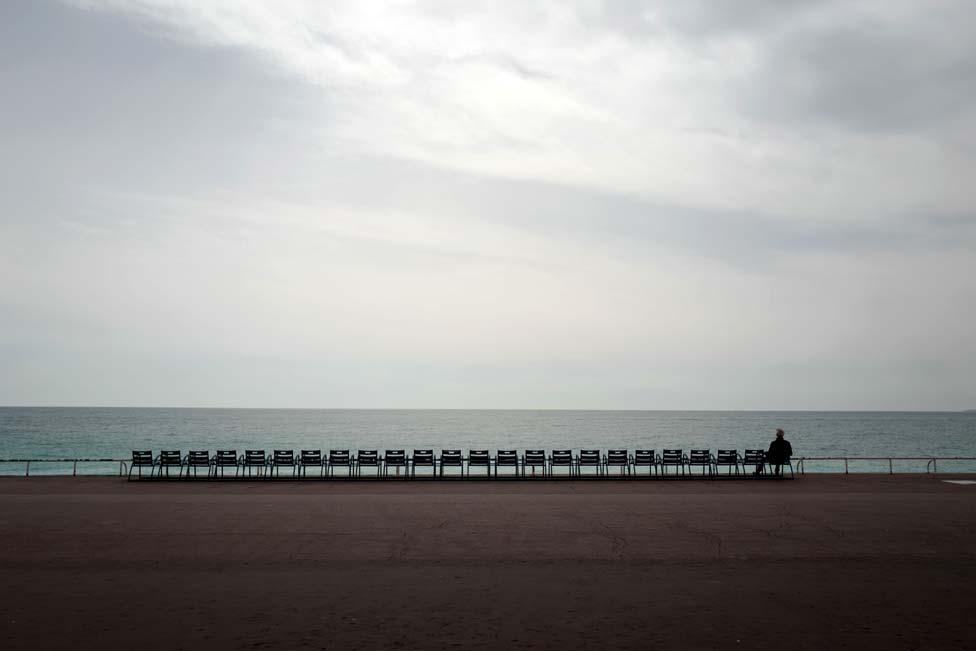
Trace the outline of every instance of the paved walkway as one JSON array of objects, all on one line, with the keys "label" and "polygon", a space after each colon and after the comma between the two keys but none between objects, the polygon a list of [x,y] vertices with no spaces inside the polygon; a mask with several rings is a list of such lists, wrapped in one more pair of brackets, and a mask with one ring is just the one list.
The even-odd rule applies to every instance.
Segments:
[{"label": "paved walkway", "polygon": [[[945,483],[948,477],[808,476],[795,482],[751,481],[420,483],[268,483],[133,484],[107,479],[7,479],[0,481],[0,566],[5,586],[0,596],[0,646],[7,648],[77,648],[79,639],[96,640],[110,648],[138,645],[144,648],[544,648],[705,648],[976,648],[976,633],[969,620],[976,593],[976,486]],[[781,626],[780,640],[768,633]]]}]

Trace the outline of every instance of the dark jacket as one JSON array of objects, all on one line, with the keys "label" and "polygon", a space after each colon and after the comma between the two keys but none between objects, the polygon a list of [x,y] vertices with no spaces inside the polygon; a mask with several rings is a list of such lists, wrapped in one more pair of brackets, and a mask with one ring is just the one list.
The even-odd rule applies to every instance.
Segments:
[{"label": "dark jacket", "polygon": [[790,459],[792,455],[792,449],[791,445],[787,440],[777,438],[770,443],[767,453],[767,462],[775,464],[783,463]]}]

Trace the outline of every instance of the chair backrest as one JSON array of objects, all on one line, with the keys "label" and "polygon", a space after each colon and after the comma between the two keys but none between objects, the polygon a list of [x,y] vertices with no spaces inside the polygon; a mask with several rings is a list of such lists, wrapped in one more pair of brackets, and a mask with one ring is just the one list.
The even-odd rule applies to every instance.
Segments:
[{"label": "chair backrest", "polygon": [[442,450],[440,460],[442,466],[446,465],[459,466],[462,464],[462,455],[461,450]]},{"label": "chair backrest", "polygon": [[652,466],[656,465],[656,457],[654,449],[637,449],[634,454],[634,465],[648,465]]},{"label": "chair backrest", "polygon": [[683,460],[683,450],[677,449],[666,449],[662,451],[661,460],[662,464],[670,464],[681,463]]},{"label": "chair backrest", "polygon": [[468,461],[468,465],[490,465],[490,455],[489,450],[469,450]]},{"label": "chair backrest", "polygon": [[191,466],[209,466],[211,460],[208,450],[192,450],[188,452],[187,459],[187,464]]},{"label": "chair backrest", "polygon": [[760,449],[746,449],[744,455],[742,462],[748,464],[764,463],[765,459],[765,451]]},{"label": "chair backrest", "polygon": [[294,450],[279,450],[275,449],[273,453],[273,464],[288,465],[294,464]]},{"label": "chair backrest", "polygon": [[518,465],[518,454],[516,450],[497,450],[495,460],[497,465],[513,466]]},{"label": "chair backrest", "polygon": [[608,450],[606,460],[608,465],[626,465],[629,461],[629,454],[627,450],[622,450],[616,449],[614,450]]},{"label": "chair backrest", "polygon": [[384,456],[384,462],[389,465],[406,465],[406,455],[405,450],[386,450]]},{"label": "chair backrest", "polygon": [[718,449],[716,459],[716,464],[721,465],[737,465],[738,461],[738,454],[737,450]]},{"label": "chair backrest", "polygon": [[553,450],[551,456],[550,460],[553,465],[569,465],[573,462],[572,450]]},{"label": "chair backrest", "polygon": [[544,465],[546,460],[545,450],[535,449],[530,450],[525,450],[523,457],[523,462],[527,465]]},{"label": "chair backrest", "polygon": [[358,450],[356,460],[358,465],[378,465],[379,459],[379,454],[377,450]]},{"label": "chair backrest", "polygon": [[698,465],[705,464],[709,464],[711,460],[711,455],[710,450],[702,450],[698,449],[696,450],[691,450],[689,457],[689,463]]},{"label": "chair backrest", "polygon": [[336,450],[334,449],[329,451],[329,465],[348,465],[350,462],[350,450]]},{"label": "chair backrest", "polygon": [[236,450],[217,450],[215,460],[215,465],[220,466],[236,466],[238,462],[238,458]]},{"label": "chair backrest", "polygon": [[599,465],[601,462],[601,454],[600,450],[586,449],[588,450],[581,450],[578,459],[580,465]]},{"label": "chair backrest", "polygon": [[182,456],[181,451],[175,450],[160,451],[159,464],[167,466],[178,465],[182,465]]},{"label": "chair backrest", "polygon": [[245,450],[244,461],[245,465],[262,465],[266,463],[266,455],[264,450]]},{"label": "chair backrest", "polygon": [[434,452],[430,449],[414,450],[412,456],[412,465],[433,466],[434,462]]},{"label": "chair backrest", "polygon": [[301,450],[300,457],[302,465],[320,465],[322,460],[321,450]]},{"label": "chair backrest", "polygon": [[132,451],[132,466],[140,466],[153,465],[154,461],[152,451],[150,450],[141,450],[137,451]]}]

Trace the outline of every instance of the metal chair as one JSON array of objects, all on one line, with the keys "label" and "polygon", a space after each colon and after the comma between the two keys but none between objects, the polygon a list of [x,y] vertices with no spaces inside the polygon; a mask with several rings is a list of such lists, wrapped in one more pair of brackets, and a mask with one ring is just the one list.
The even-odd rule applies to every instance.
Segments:
[{"label": "metal chair", "polygon": [[182,478],[184,469],[183,456],[179,450],[166,450],[161,452],[157,460],[158,469],[157,478],[162,479],[164,468],[166,473],[166,478],[170,479],[170,468],[179,468],[178,478]]},{"label": "metal chair", "polygon": [[183,461],[186,468],[185,478],[190,479],[190,470],[192,469],[194,478],[198,477],[198,469],[205,468],[207,473],[207,477],[210,477],[213,467],[213,462],[208,450],[190,450]]},{"label": "metal chair", "polygon": [[296,474],[296,462],[293,450],[279,450],[275,449],[270,462],[270,468],[269,477],[272,478],[276,475],[280,477],[280,467],[290,467],[292,471],[292,477],[295,478]]},{"label": "metal chair", "polygon": [[547,462],[545,450],[535,449],[525,451],[522,458],[522,478],[527,477],[526,468],[531,468],[531,476],[535,477],[535,471],[536,467],[541,467],[543,479],[547,474]]},{"label": "metal chair", "polygon": [[716,474],[718,474],[718,469],[723,466],[727,468],[727,475],[731,475],[733,470],[736,476],[740,475],[739,463],[740,459],[737,450],[718,449],[714,463]]},{"label": "metal chair", "polygon": [[486,477],[491,477],[491,458],[488,450],[469,450],[467,461],[467,476],[470,477],[472,467],[484,467],[486,470]]},{"label": "metal chair", "polygon": [[132,459],[127,478],[129,482],[134,471],[138,469],[137,477],[141,480],[143,475],[141,473],[143,468],[149,468],[151,480],[156,467],[156,462],[151,450],[140,450],[138,451],[132,451]]},{"label": "metal chair", "polygon": [[334,449],[329,452],[327,476],[334,476],[334,471],[335,467],[347,467],[349,478],[353,473],[352,459],[349,450],[336,450]]},{"label": "metal chair", "polygon": [[631,458],[627,450],[614,449],[608,451],[604,459],[605,475],[609,476],[609,471],[610,467],[618,467],[622,477],[625,473],[629,478],[631,474]]},{"label": "metal chair", "polygon": [[779,460],[771,460],[767,452],[765,460],[767,466],[773,470],[768,474],[773,477],[780,478],[785,477],[781,469],[785,466],[789,467],[791,479],[795,479],[794,469],[792,464],[791,457],[787,457]]},{"label": "metal chair", "polygon": [[355,462],[355,475],[360,478],[363,467],[371,468],[375,468],[377,477],[380,477],[380,460],[378,450],[358,450]]},{"label": "metal chair", "polygon": [[603,473],[603,465],[600,450],[586,449],[588,450],[581,450],[577,458],[576,469],[577,477],[582,477],[582,471],[584,467],[595,468],[599,478]]},{"label": "metal chair", "polygon": [[218,468],[220,471],[220,477],[224,479],[225,469],[233,467],[235,470],[235,478],[239,477],[241,468],[240,463],[240,459],[235,450],[218,450],[213,460],[213,475],[216,479]]},{"label": "metal chair", "polygon": [[324,477],[325,469],[321,450],[301,450],[299,460],[298,470],[301,477],[307,477],[307,469],[310,467],[319,467],[320,471],[320,478]]},{"label": "metal chair", "polygon": [[662,474],[667,474],[667,467],[674,467],[676,476],[680,469],[681,476],[685,474],[685,457],[682,450],[678,449],[665,449],[662,452],[659,462]]},{"label": "metal chair", "polygon": [[416,471],[418,467],[427,467],[431,469],[431,477],[436,477],[436,463],[434,453],[432,449],[425,449],[419,450],[415,449],[410,460],[410,471],[412,479],[416,477]]},{"label": "metal chair", "polygon": [[632,463],[635,476],[637,473],[637,468],[646,466],[648,469],[647,477],[651,477],[652,469],[655,475],[659,475],[659,469],[658,458],[654,450],[650,449],[639,449],[635,451]]},{"label": "metal chair", "polygon": [[549,460],[549,477],[555,477],[555,467],[563,467],[568,469],[568,477],[574,477],[574,458],[571,450],[552,450]]},{"label": "metal chair", "polygon": [[500,467],[509,467],[514,469],[514,477],[518,478],[520,474],[519,467],[519,457],[516,450],[497,450],[495,457],[495,477],[498,478],[498,471]]},{"label": "metal chair", "polygon": [[408,460],[405,450],[386,450],[383,459],[383,477],[388,476],[389,469],[392,467],[396,469],[396,476],[400,477],[401,467],[403,470],[403,477],[407,478]]},{"label": "metal chair", "polygon": [[444,471],[445,467],[459,467],[462,477],[464,473],[463,460],[461,450],[442,450],[440,457],[439,477],[444,478]]},{"label": "metal chair", "polygon": [[759,449],[746,449],[740,463],[744,474],[746,471],[746,466],[753,466],[756,474],[760,473],[766,462],[766,454],[765,450]]},{"label": "metal chair", "polygon": [[245,450],[242,466],[243,473],[249,478],[252,476],[252,470],[257,469],[259,477],[267,477],[266,473],[268,465],[268,461],[267,456],[264,450]]},{"label": "metal chair", "polygon": [[713,476],[713,463],[714,459],[709,450],[691,450],[690,454],[686,459],[685,465],[690,473],[694,467],[700,467],[703,477],[707,471],[709,477]]}]

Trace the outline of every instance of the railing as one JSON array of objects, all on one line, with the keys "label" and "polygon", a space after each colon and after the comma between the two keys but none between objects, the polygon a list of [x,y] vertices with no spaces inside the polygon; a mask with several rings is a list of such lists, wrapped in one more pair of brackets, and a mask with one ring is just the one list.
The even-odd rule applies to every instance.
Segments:
[{"label": "railing", "polygon": [[107,458],[94,459],[88,458],[66,459],[14,459],[0,459],[0,464],[25,464],[25,477],[30,477],[31,464],[42,464],[46,463],[65,464],[72,464],[72,476],[77,476],[78,464],[95,463],[105,464],[108,463],[119,463],[119,477],[123,477],[127,475],[128,465],[125,459]]},{"label": "railing", "polygon": [[[938,462],[958,461],[976,462],[976,457],[936,457],[930,456],[908,457],[862,457],[840,456],[824,456],[820,457],[798,457],[794,459],[796,471],[800,474],[806,474],[805,462],[844,462],[844,474],[850,474],[850,463],[867,462],[888,462],[888,474],[895,474],[894,462],[905,462],[909,461],[926,462],[926,474],[938,473]],[[31,464],[72,464],[72,476],[78,476],[78,464],[96,464],[119,463],[118,477],[127,477],[128,469],[128,461],[124,459],[112,458],[44,459],[14,459],[0,459],[0,464],[25,464],[24,477],[30,477]]]},{"label": "railing", "polygon": [[805,461],[844,461],[844,474],[850,474],[850,462],[879,462],[888,461],[889,474],[894,475],[894,461],[926,461],[926,473],[938,473],[938,461],[971,461],[976,462],[976,457],[936,457],[926,456],[924,457],[800,457],[796,459],[796,470],[801,474],[805,474]]}]

